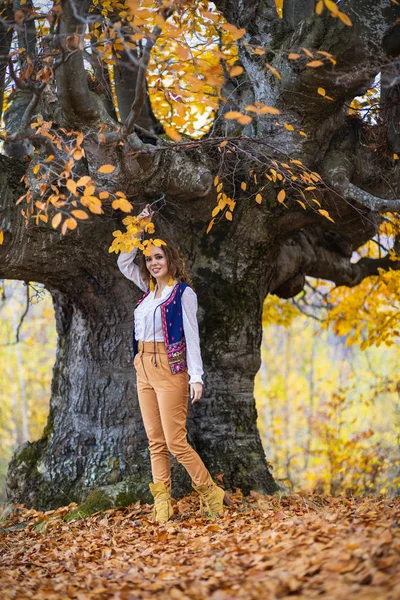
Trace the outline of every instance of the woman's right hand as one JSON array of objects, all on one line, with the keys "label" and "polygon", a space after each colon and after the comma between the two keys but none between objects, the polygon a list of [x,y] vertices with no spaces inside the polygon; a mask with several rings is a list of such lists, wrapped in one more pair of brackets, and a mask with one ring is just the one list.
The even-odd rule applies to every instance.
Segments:
[{"label": "woman's right hand", "polygon": [[150,222],[154,213],[151,209],[150,204],[147,204],[143,210],[136,216],[140,219],[147,218]]}]

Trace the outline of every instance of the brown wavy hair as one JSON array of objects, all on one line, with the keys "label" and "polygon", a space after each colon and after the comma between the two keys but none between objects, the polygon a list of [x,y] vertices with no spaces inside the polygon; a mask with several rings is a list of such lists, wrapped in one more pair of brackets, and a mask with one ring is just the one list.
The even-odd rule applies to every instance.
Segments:
[{"label": "brown wavy hair", "polygon": [[[175,279],[181,283],[184,282],[193,287],[193,284],[191,280],[185,264],[185,260],[179,248],[174,241],[164,236],[160,239],[167,243],[161,247],[167,259],[168,271],[174,280]],[[140,272],[142,279],[148,283],[150,282],[151,276],[146,264],[146,257],[142,252],[141,254],[139,264]]]}]

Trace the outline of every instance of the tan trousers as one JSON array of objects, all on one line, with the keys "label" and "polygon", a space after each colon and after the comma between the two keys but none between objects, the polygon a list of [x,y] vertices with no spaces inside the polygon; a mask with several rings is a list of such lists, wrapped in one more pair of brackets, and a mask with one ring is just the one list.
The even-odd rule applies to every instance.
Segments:
[{"label": "tan trousers", "polygon": [[[186,421],[189,395],[188,390],[188,373],[171,374],[164,342],[156,342],[156,356],[154,352],[154,342],[139,342],[139,353],[135,356],[134,363],[137,374],[137,386],[139,403],[146,432],[148,438],[153,478],[153,482],[163,482],[166,486],[170,485],[170,453],[186,468],[194,485],[208,484],[210,480],[210,476],[204,464],[199,456],[187,441]],[[156,357],[157,366],[153,363]]]}]

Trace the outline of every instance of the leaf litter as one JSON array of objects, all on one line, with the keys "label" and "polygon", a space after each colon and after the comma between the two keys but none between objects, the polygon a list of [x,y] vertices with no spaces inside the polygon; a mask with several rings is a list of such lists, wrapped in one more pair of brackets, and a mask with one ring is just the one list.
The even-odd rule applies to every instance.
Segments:
[{"label": "leaf litter", "polygon": [[3,518],[0,545],[0,595],[3,600],[69,600],[145,600],[149,598],[180,600],[252,600],[286,598],[291,600],[328,599],[396,600],[400,598],[400,499],[377,497],[351,498],[301,494],[290,494],[281,498],[261,495],[253,491],[245,498],[239,490],[232,496],[233,506],[226,509],[224,517],[212,520],[199,516],[197,496],[191,495],[174,502],[175,517],[164,526],[151,523],[151,505],[138,503],[124,508],[111,509],[80,520],[66,522],[63,517],[76,508],[76,504],[43,513],[16,504]]}]

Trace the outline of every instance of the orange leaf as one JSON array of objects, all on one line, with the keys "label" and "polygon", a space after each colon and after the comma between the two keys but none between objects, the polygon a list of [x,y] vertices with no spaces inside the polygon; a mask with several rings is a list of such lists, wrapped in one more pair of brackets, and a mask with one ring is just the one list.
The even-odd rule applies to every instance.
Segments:
[{"label": "orange leaf", "polygon": [[64,224],[67,229],[74,230],[77,226],[77,221],[73,218],[71,217],[65,220]]},{"label": "orange leaf", "polygon": [[259,193],[257,194],[255,199],[258,204],[261,204],[262,202],[262,195]]},{"label": "orange leaf", "polygon": [[215,222],[215,219],[212,219],[209,224],[206,231],[206,234],[208,234],[212,228]]},{"label": "orange leaf", "polygon": [[294,53],[289,53],[288,55],[288,59],[291,60],[295,60],[299,58],[300,58],[300,54]]},{"label": "orange leaf", "polygon": [[56,229],[60,223],[62,219],[62,215],[61,213],[57,213],[52,219],[52,220],[51,224],[54,229]]},{"label": "orange leaf", "polygon": [[279,193],[278,194],[277,199],[279,203],[283,203],[285,199],[286,195],[285,190],[281,189]]},{"label": "orange leaf", "polygon": [[323,216],[332,222],[334,222],[334,221],[330,216],[327,210],[319,209],[318,212]]},{"label": "orange leaf", "polygon": [[227,220],[232,221],[232,213],[230,211],[226,211],[225,216]]},{"label": "orange leaf", "polygon": [[230,76],[233,77],[237,76],[242,74],[244,70],[243,67],[239,66],[234,66],[231,70],[230,72]]},{"label": "orange leaf", "polygon": [[245,190],[246,192],[247,186],[246,182],[241,182],[241,188],[244,192]]},{"label": "orange leaf", "polygon": [[74,194],[76,194],[77,183],[71,179],[68,179],[66,185],[67,189]]},{"label": "orange leaf", "polygon": [[237,119],[242,116],[243,116],[242,113],[241,113],[237,111],[227,111],[229,112],[225,113],[224,118],[229,120],[233,119]]},{"label": "orange leaf", "polygon": [[116,167],[114,165],[108,164],[103,164],[98,170],[99,173],[104,173],[108,174],[113,172],[114,171]]},{"label": "orange leaf", "polygon": [[306,64],[306,66],[314,68],[321,66],[323,66],[323,61],[319,60],[314,60]]},{"label": "orange leaf", "polygon": [[273,67],[270,64],[266,63],[266,67],[279,79],[281,80],[281,76],[279,72]]},{"label": "orange leaf", "polygon": [[89,218],[88,214],[86,213],[82,210],[72,210],[71,213],[75,217],[82,220],[85,220]]}]

